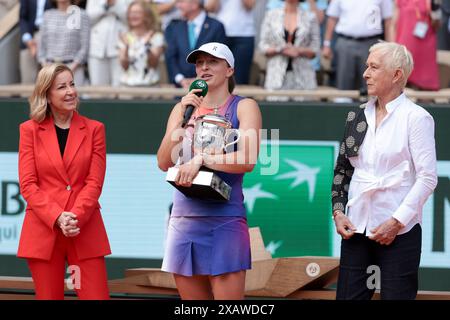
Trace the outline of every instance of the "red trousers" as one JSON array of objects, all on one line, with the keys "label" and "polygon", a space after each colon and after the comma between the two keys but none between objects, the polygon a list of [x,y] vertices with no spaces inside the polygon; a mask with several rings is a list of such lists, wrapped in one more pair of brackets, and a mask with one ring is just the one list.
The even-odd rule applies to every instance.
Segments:
[{"label": "red trousers", "polygon": [[[109,299],[109,292],[107,282],[107,277],[106,266],[104,257],[99,257],[83,260],[78,259],[72,239],[66,237],[60,232],[57,237],[51,259],[49,261],[38,259],[27,259],[35,287],[36,298],[40,300],[64,300],[64,286],[67,278],[73,276],[73,287],[79,299],[88,300],[100,300]],[[66,273],[66,260],[72,272]]]}]

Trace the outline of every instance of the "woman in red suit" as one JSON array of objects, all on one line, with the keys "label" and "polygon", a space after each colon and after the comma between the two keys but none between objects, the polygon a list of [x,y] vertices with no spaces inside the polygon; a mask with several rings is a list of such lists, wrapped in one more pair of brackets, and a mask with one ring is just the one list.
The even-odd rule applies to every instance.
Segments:
[{"label": "woman in red suit", "polygon": [[67,66],[60,64],[53,64],[43,68],[38,74],[36,86],[30,100],[30,119],[20,125],[19,164],[19,176],[21,193],[27,202],[27,207],[19,244],[18,257],[27,259],[35,286],[37,299],[64,299],[65,262],[71,267],[74,288],[80,299],[109,299],[107,276],[104,256],[111,253],[107,236],[100,212],[99,199],[104,181],[106,162],[105,129],[102,123],[83,117],[77,112],[79,99],[73,81],[73,73]]}]

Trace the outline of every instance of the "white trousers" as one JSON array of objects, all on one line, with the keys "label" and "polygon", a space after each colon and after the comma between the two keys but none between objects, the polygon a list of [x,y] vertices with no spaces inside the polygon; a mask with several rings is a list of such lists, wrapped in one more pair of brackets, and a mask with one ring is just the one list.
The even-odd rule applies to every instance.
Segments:
[{"label": "white trousers", "polygon": [[122,72],[122,68],[119,61],[119,57],[109,58],[101,58],[89,57],[89,62],[88,62],[91,85],[96,86],[105,86],[110,85],[115,86],[119,86],[120,82],[120,77]]}]

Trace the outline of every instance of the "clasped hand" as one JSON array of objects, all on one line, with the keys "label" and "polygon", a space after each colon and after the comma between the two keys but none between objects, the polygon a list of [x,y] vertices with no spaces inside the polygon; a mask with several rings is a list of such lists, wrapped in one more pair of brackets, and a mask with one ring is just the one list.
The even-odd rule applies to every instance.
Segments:
[{"label": "clasped hand", "polygon": [[291,58],[296,58],[300,56],[300,48],[296,47],[289,43],[283,48],[282,53],[284,55]]},{"label": "clasped hand", "polygon": [[64,211],[66,212],[61,213],[57,220],[57,223],[61,230],[65,237],[73,237],[77,236],[80,232],[80,228],[78,226],[78,222],[77,217],[74,213]]}]

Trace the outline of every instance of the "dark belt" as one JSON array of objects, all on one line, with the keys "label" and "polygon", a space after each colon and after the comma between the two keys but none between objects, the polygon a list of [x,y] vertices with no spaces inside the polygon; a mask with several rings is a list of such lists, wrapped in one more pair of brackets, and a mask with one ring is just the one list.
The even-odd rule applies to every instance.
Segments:
[{"label": "dark belt", "polygon": [[376,39],[380,39],[382,38],[382,34],[375,35],[366,37],[354,37],[341,34],[338,34],[338,36],[349,40],[358,41],[363,41]]},{"label": "dark belt", "polygon": [[73,63],[74,60],[64,60],[50,59],[45,60],[49,63],[57,63],[68,64]]}]

